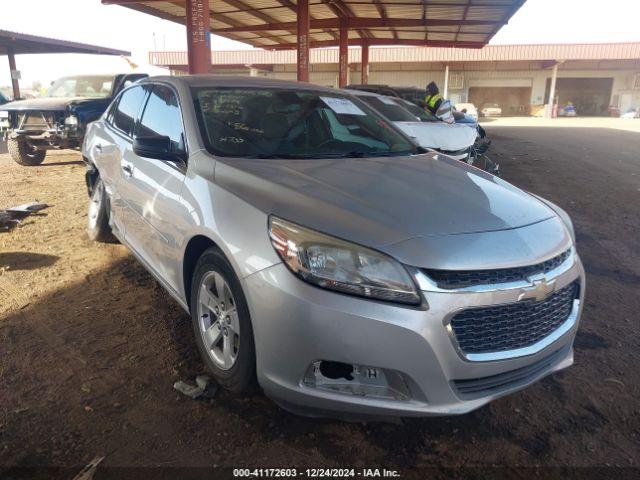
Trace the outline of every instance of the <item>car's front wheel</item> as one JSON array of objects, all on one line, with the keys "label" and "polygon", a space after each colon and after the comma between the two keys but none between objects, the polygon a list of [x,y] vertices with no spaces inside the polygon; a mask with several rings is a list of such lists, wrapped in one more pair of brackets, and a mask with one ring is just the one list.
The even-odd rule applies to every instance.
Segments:
[{"label": "car's front wheel", "polygon": [[192,321],[197,345],[205,365],[220,385],[231,391],[238,393],[250,393],[255,388],[255,351],[252,327],[247,303],[239,281],[228,261],[217,248],[209,248],[198,260],[193,277],[190,302]]},{"label": "car's front wheel", "polygon": [[7,148],[13,160],[17,163],[24,166],[35,166],[40,164],[44,161],[46,154],[46,150],[38,150],[30,144],[25,139],[7,139]]}]

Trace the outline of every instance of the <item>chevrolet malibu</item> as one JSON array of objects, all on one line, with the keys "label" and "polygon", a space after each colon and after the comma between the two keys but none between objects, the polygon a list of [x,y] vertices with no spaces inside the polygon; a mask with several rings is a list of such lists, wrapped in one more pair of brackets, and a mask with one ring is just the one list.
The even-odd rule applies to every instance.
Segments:
[{"label": "chevrolet malibu", "polygon": [[196,343],[206,367],[223,387],[242,394],[257,386],[284,408],[301,414],[367,417],[446,415],[466,413],[498,397],[520,389],[573,363],[572,346],[584,300],[584,271],[576,251],[571,221],[561,208],[482,171],[420,147],[363,102],[340,91],[307,84],[243,77],[188,76],[148,78],[124,90],[100,119],[90,125],[83,146],[89,194],[88,235],[96,241],[120,240],[191,316]]}]

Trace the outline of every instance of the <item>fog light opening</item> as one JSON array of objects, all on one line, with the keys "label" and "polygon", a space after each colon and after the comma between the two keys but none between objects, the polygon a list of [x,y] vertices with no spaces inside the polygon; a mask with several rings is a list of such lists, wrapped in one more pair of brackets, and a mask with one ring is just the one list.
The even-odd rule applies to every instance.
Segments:
[{"label": "fog light opening", "polygon": [[339,379],[344,379],[351,382],[354,378],[352,374],[353,374],[354,369],[353,365],[348,364],[339,362],[321,361],[319,364],[319,370],[320,374],[327,378],[336,380]]},{"label": "fog light opening", "polygon": [[411,397],[409,386],[400,372],[368,366],[321,360],[311,364],[307,370],[302,383],[307,387],[349,395],[387,400],[407,400]]}]

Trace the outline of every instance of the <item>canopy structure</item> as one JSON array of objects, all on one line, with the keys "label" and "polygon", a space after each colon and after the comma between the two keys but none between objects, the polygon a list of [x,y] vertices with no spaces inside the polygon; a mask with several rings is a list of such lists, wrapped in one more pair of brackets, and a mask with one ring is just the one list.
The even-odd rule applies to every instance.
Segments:
[{"label": "canopy structure", "polygon": [[11,74],[14,98],[17,99],[20,97],[18,78],[15,59],[15,55],[20,54],[66,53],[78,53],[104,55],[131,56],[130,52],[91,45],[48,38],[20,33],[0,30],[0,55],[8,55]]},{"label": "canopy structure", "polygon": [[523,0],[242,0],[101,0],[105,4],[117,4],[186,25],[188,37],[189,69],[190,73],[204,73],[210,69],[210,53],[209,32],[265,49],[298,49],[298,80],[308,81],[309,48],[340,46],[340,85],[344,86],[348,64],[348,45],[362,46],[362,62],[367,64],[369,47],[376,45],[399,45],[480,48],[486,44],[526,1]]}]

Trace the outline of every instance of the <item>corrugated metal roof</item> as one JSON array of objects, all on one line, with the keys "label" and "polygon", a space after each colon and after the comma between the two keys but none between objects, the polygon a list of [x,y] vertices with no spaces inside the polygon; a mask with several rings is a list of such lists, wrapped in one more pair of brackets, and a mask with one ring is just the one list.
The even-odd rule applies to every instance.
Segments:
[{"label": "corrugated metal roof", "polygon": [[[339,19],[346,19],[350,24],[350,37],[356,45],[365,41],[373,45],[390,44],[446,46],[451,47],[480,47],[486,44],[526,1],[524,0],[312,0],[310,4],[311,26],[311,47],[332,46],[337,44],[339,36]],[[263,48],[294,48],[296,41],[296,0],[208,0],[210,15],[210,28],[213,33]],[[186,16],[184,1],[177,0],[169,1],[101,0],[106,4],[120,4],[130,8],[184,24]]]},{"label": "corrugated metal roof", "polygon": [[[482,62],[507,61],[576,60],[633,60],[640,59],[640,42],[634,43],[581,44],[512,45],[490,45],[480,49],[406,47],[370,48],[370,63],[419,62]],[[296,52],[291,50],[256,50],[216,51],[212,53],[212,64],[217,65],[271,65],[296,63]],[[161,66],[187,65],[187,52],[149,52],[150,64]],[[312,64],[332,64],[338,62],[338,50],[334,48],[311,49],[310,60]],[[361,50],[353,47],[349,53],[350,62],[359,62]]]},{"label": "corrugated metal roof", "polygon": [[4,55],[10,50],[15,54],[50,53],[78,53],[108,55],[118,55],[131,56],[130,52],[87,44],[43,37],[22,33],[0,30],[0,55]]}]

